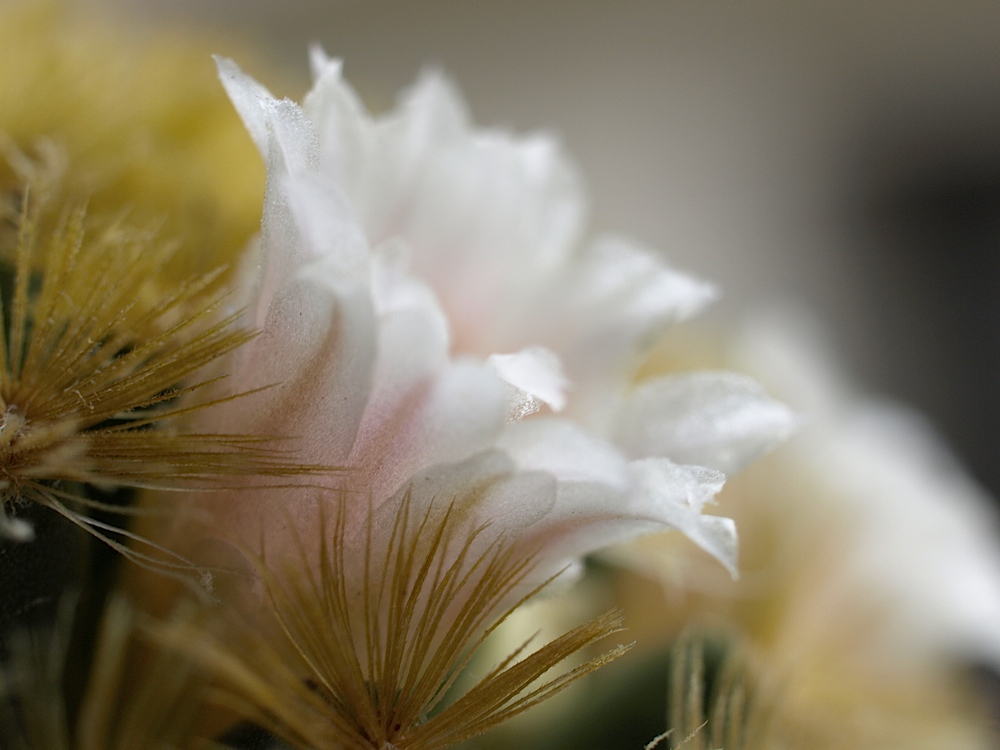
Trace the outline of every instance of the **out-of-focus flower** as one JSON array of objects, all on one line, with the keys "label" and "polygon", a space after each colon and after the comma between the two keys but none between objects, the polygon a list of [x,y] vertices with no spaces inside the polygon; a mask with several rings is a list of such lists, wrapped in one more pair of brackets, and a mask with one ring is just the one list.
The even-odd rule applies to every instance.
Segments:
[{"label": "out-of-focus flower", "polygon": [[[724,627],[759,658],[751,673],[766,676],[776,688],[762,704],[772,715],[769,729],[744,747],[889,748],[986,748],[995,746],[988,713],[963,668],[978,661],[996,665],[1000,638],[1000,551],[996,544],[997,524],[986,497],[960,470],[926,425],[911,412],[857,396],[843,383],[814,330],[791,328],[787,320],[803,321],[807,316],[786,314],[779,320],[755,319],[739,338],[714,351],[703,346],[701,357],[751,372],[807,415],[807,424],[793,443],[733,481],[720,501],[732,511],[741,529],[743,579],[735,585],[681,551],[676,541],[657,536],[618,550],[612,557],[652,579],[653,586],[624,575],[620,584],[627,603],[638,594],[644,606],[629,609],[640,643],[666,643],[686,627]],[[693,354],[667,345],[649,365],[654,371]],[[679,727],[681,736],[695,725]],[[713,726],[710,709],[703,716]]]},{"label": "out-of-focus flower", "polygon": [[889,637],[903,655],[936,651],[1000,664],[1000,547],[997,542],[1000,526],[991,497],[971,479],[921,415],[909,409],[854,392],[831,356],[822,347],[823,335],[805,322],[809,316],[798,315],[799,326],[762,316],[743,332],[734,351],[734,365],[761,378],[810,415],[814,424],[776,465],[797,464],[828,488],[822,505],[843,516],[850,527],[845,532],[844,564],[838,567],[837,576],[851,582],[850,589],[869,591],[872,599],[883,604]]},{"label": "out-of-focus flower", "polygon": [[235,261],[259,225],[263,170],[205,59],[218,50],[210,38],[201,38],[193,30],[147,29],[113,20],[106,9],[56,0],[9,0],[0,7],[0,202],[0,232],[13,232],[26,178],[38,188],[59,190],[59,201],[86,202],[89,216],[95,221],[118,220],[125,211],[135,225],[157,227],[161,235],[178,245],[173,262],[155,275],[163,293],[185,279]]}]

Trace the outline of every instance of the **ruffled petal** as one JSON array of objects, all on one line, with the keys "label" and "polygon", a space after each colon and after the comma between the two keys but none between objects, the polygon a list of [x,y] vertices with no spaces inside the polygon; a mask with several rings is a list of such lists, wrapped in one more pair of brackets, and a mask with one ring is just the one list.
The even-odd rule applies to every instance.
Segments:
[{"label": "ruffled petal", "polygon": [[[448,79],[426,72],[389,116],[372,118],[342,77],[342,65],[316,48],[311,55],[315,84],[303,107],[277,99],[228,61],[219,61],[220,75],[268,165],[256,314],[264,330],[239,368],[246,383],[279,385],[261,394],[256,416],[277,434],[300,436],[311,444],[302,459],[346,465],[351,470],[334,482],[340,490],[372,499],[352,506],[352,524],[374,509],[380,530],[405,501],[419,514],[449,506],[475,524],[487,523],[532,551],[544,548],[543,575],[608,544],[666,528],[678,529],[735,571],[736,541],[731,520],[700,515],[725,478],[710,466],[731,471],[788,433],[790,414],[744,381],[664,379],[634,386],[633,375],[648,347],[671,323],[692,314],[715,296],[713,287],[668,268],[656,255],[617,239],[601,240],[575,255],[585,207],[579,179],[555,139],[542,134],[519,139],[501,131],[473,131],[464,103]],[[316,521],[316,512],[294,501],[291,490],[279,490],[288,522],[305,529]],[[524,417],[544,404],[568,417]],[[452,360],[452,350],[479,360]]]},{"label": "ruffled petal", "polygon": [[375,332],[376,322],[369,296],[361,289],[344,285],[329,262],[322,260],[305,267],[272,297],[262,332],[247,348],[234,369],[237,389],[267,388],[228,407],[234,413],[229,422],[240,422],[239,431],[292,438],[297,457],[306,462],[340,465],[346,460],[369,395],[376,362]]},{"label": "ruffled petal", "polygon": [[416,473],[386,502],[375,512],[373,528],[385,530],[390,529],[406,497],[412,507],[420,508],[434,520],[448,513],[469,532],[484,529],[483,541],[487,543],[501,535],[517,538],[528,527],[545,518],[556,503],[557,481],[547,472],[528,472],[520,470],[512,459],[500,451],[488,450],[459,462],[429,466]]},{"label": "ruffled petal", "polygon": [[508,453],[522,469],[547,471],[563,482],[595,482],[625,493],[631,484],[627,461],[610,443],[587,433],[570,420],[554,417],[540,417],[509,425],[496,444]]},{"label": "ruffled petal", "polygon": [[557,499],[551,511],[523,534],[524,545],[544,543],[547,553],[557,568],[598,549],[645,534],[676,529],[719,560],[735,577],[737,569],[737,539],[733,520],[701,514],[705,504],[713,501],[725,482],[725,474],[705,467],[679,465],[663,458],[627,462],[611,444],[587,434],[566,419],[532,419],[509,427],[499,442],[522,470],[549,472],[559,481]]},{"label": "ruffled petal", "polygon": [[303,101],[303,110],[315,128],[319,139],[321,157],[325,173],[337,179],[347,194],[363,208],[369,199],[366,170],[378,156],[375,126],[356,92],[342,77],[342,61],[327,57],[320,47],[315,46],[310,49],[310,59],[314,77],[314,86]]},{"label": "ruffled petal", "polygon": [[532,302],[523,308],[523,313],[509,324],[514,328],[505,335],[511,339],[517,330],[549,346],[560,356],[568,376],[575,386],[570,412],[593,429],[606,430],[616,406],[616,397],[623,390],[646,350],[674,322],[694,313],[715,297],[714,287],[668,268],[653,254],[616,239],[606,239],[596,243],[534,291]]},{"label": "ruffled petal", "polygon": [[638,491],[635,501],[636,513],[645,513],[666,525],[680,531],[696,544],[721,562],[735,579],[738,575],[738,542],[735,524],[731,519],[702,514],[705,503],[713,502],[726,479],[722,473],[701,467],[676,464],[666,459],[645,459],[630,463]]},{"label": "ruffled petal", "polygon": [[551,350],[536,346],[511,354],[494,354],[487,359],[488,363],[508,387],[510,406],[508,412],[508,421],[515,421],[540,410],[543,404],[558,412],[565,408],[567,383],[558,358]]},{"label": "ruffled petal", "polygon": [[378,502],[391,496],[413,475],[425,467],[442,463],[457,462],[490,448],[504,425],[506,414],[506,394],[502,382],[484,366],[474,362],[459,362],[445,367],[434,377],[389,402],[373,398],[366,412],[350,461],[351,465],[359,467],[367,480],[367,489]]},{"label": "ruffled petal", "polygon": [[728,372],[696,372],[661,377],[641,383],[626,399],[618,416],[615,432],[616,441],[631,458],[666,457],[678,463],[703,465],[728,473],[734,473],[787,439],[800,425],[800,418],[784,404],[771,398],[757,382],[746,376]]}]

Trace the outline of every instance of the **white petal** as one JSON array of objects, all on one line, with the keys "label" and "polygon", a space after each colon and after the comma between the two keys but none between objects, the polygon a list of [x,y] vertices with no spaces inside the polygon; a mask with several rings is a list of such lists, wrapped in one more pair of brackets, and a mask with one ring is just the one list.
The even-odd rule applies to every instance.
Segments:
[{"label": "white petal", "polygon": [[408,210],[395,227],[419,251],[414,260],[415,268],[432,283],[459,329],[469,331],[463,342],[465,350],[482,354],[519,349],[538,340],[530,329],[521,329],[506,342],[497,337],[542,276],[552,270],[568,253],[580,227],[583,201],[573,170],[563,161],[555,144],[543,138],[523,143],[503,134],[490,134],[440,146],[427,155],[427,163],[410,190],[411,200]]},{"label": "white petal", "polygon": [[560,481],[556,504],[546,516],[525,532],[523,543],[527,545],[543,543],[556,568],[573,559],[615,543],[627,541],[641,535],[672,529],[678,530],[722,562],[732,574],[736,575],[737,553],[735,526],[731,519],[701,515],[703,505],[713,501],[726,479],[722,473],[704,467],[679,465],[664,459],[627,462],[611,445],[583,432],[569,420],[551,418],[529,420],[508,427],[497,444],[512,456],[522,470],[549,472]]},{"label": "white petal", "polygon": [[372,296],[379,318],[378,347],[378,367],[372,400],[382,411],[391,411],[412,398],[414,390],[421,388],[447,366],[449,338],[447,321],[434,296],[428,288],[408,274],[406,249],[397,243],[378,248],[372,255]]},{"label": "white petal", "polygon": [[398,490],[407,479],[423,467],[441,463],[457,462],[488,449],[492,445],[504,423],[506,412],[506,396],[502,382],[482,365],[470,362],[458,362],[447,367],[434,378],[413,388],[401,398],[373,399],[368,408],[350,462],[361,468],[370,478],[369,489],[374,497],[388,497]]},{"label": "white petal", "polygon": [[718,296],[715,287],[669,267],[655,254],[618,237],[604,237],[597,240],[582,258],[584,264],[581,279],[584,283],[580,293],[590,297],[595,305],[597,299],[613,303],[616,309],[610,313],[617,318],[638,322],[647,321],[661,325],[684,319],[698,312]]},{"label": "white petal", "polygon": [[[265,194],[260,247],[261,265],[253,323],[258,326],[263,325],[267,307],[276,291],[288,281],[292,273],[311,255],[310,249],[317,241],[318,234],[306,220],[316,220],[325,213],[323,232],[336,226],[335,237],[343,237],[350,233],[354,238],[349,247],[356,247],[360,229],[352,217],[347,215],[343,206],[318,206],[310,204],[306,195],[296,197],[305,203],[294,219],[288,204],[288,179],[290,175],[304,180],[319,164],[318,140],[310,123],[297,105],[287,100],[278,101],[262,86],[246,74],[231,60],[216,58],[221,80],[267,164],[268,178]],[[305,247],[298,223],[303,223],[309,236]]]},{"label": "white petal", "polygon": [[261,387],[267,390],[213,409],[213,419],[220,431],[283,436],[290,439],[298,461],[340,465],[346,461],[371,388],[375,364],[375,319],[369,296],[365,290],[347,285],[322,260],[303,269],[273,295],[261,334],[236,354],[232,387],[239,392]]},{"label": "white petal", "polygon": [[427,74],[404,97],[396,111],[376,121],[370,117],[355,93],[341,78],[339,70],[327,65],[307,98],[306,107],[320,134],[324,164],[343,181],[343,186],[355,203],[373,245],[395,238],[413,239],[398,229],[411,213],[422,175],[441,144],[452,140],[466,129],[466,116],[464,106],[450,84],[439,75]]},{"label": "white petal", "polygon": [[410,500],[412,513],[422,516],[429,512],[440,518],[447,511],[470,531],[489,525],[485,540],[493,539],[500,534],[521,533],[523,529],[545,517],[555,503],[556,483],[552,476],[542,472],[519,472],[509,457],[498,451],[485,451],[460,462],[426,467],[412,476],[400,487],[395,497],[383,504],[375,515],[374,526],[391,528],[393,519],[406,496]]},{"label": "white petal", "polygon": [[399,239],[384,244],[376,248],[372,255],[372,260],[374,272],[373,295],[377,308],[381,314],[409,311],[433,312],[434,316],[439,319],[443,327],[447,329],[447,321],[432,289],[421,280],[410,273],[411,248]]},{"label": "white petal", "polygon": [[[355,202],[373,244],[397,236],[415,248],[415,270],[430,282],[458,327],[488,335],[499,319],[510,314],[506,307],[535,282],[541,269],[549,268],[566,256],[582,225],[583,203],[579,181],[554,139],[541,135],[519,140],[500,132],[471,132],[464,104],[452,85],[439,74],[426,73],[406,96],[396,112],[373,122],[334,72],[324,71],[306,106],[318,129],[325,161],[345,182],[345,188]],[[482,340],[461,350],[482,355],[521,348],[534,340],[530,337],[508,347]]]},{"label": "white petal", "polygon": [[565,393],[568,383],[563,375],[561,366],[557,356],[551,350],[535,346],[510,355],[493,354],[486,360],[494,370],[511,388],[510,396],[511,406],[508,419],[514,421],[539,410],[542,404],[546,404],[555,411],[560,411],[564,408],[566,398]]},{"label": "white petal", "polygon": [[638,486],[639,495],[636,501],[636,512],[642,512],[683,533],[696,544],[720,561],[735,579],[738,575],[738,546],[735,525],[731,519],[715,516],[701,515],[702,507],[709,502],[714,502],[714,497],[721,489],[726,477],[722,474],[702,467],[679,465],[664,459],[646,459],[633,462],[631,467]]},{"label": "white petal", "polygon": [[590,429],[607,430],[615,408],[615,397],[638,365],[647,348],[675,321],[693,313],[716,296],[713,287],[669,268],[651,253],[636,248],[620,240],[606,239],[595,244],[534,293],[534,303],[524,306],[517,328],[554,349],[560,357],[568,377],[575,387],[571,413],[585,420]]},{"label": "white petal", "polygon": [[298,105],[288,100],[276,100],[266,88],[247,75],[231,60],[217,56],[216,60],[221,81],[259,150],[267,162],[269,177],[274,177],[276,172],[288,172],[294,174],[319,165],[319,142],[313,127]]},{"label": "white petal", "polygon": [[366,172],[380,156],[375,127],[357,93],[343,78],[341,61],[329,59],[314,46],[311,56],[314,68],[315,84],[303,102],[303,109],[317,132],[323,165],[326,175],[337,178],[341,186],[364,211],[368,196],[368,179]]},{"label": "white petal", "polygon": [[216,56],[215,59],[220,79],[228,95],[262,156],[266,158],[270,149],[266,114],[261,106],[263,102],[275,99],[269,90],[247,74],[232,59]]},{"label": "white petal", "polygon": [[309,54],[310,70],[314,84],[331,68],[335,70],[338,75],[342,66],[342,60],[329,57],[321,45],[314,43],[309,46]]},{"label": "white petal", "polygon": [[412,87],[404,91],[400,97],[399,108],[403,117],[411,121],[410,131],[413,135],[415,142],[425,142],[429,135],[436,141],[455,139],[465,134],[469,125],[469,116],[464,100],[454,84],[440,71],[433,69],[425,69]]},{"label": "white petal", "polygon": [[305,258],[322,257],[326,259],[329,268],[341,276],[343,282],[365,285],[369,280],[368,244],[363,229],[354,216],[352,207],[334,182],[313,174],[304,174],[296,177],[285,176],[279,183],[292,216],[296,223]]},{"label": "white petal", "polygon": [[[554,264],[565,261],[568,253],[581,234],[586,206],[580,176],[566,157],[558,140],[546,134],[537,134],[521,139],[517,144],[516,150],[518,166],[525,179],[524,189],[530,196],[527,202],[536,207],[537,214],[532,221],[537,255],[527,260],[537,265],[536,273],[549,270]],[[501,144],[507,144],[511,139],[509,135],[503,134],[497,138]]]},{"label": "white petal", "polygon": [[751,378],[729,372],[697,372],[663,377],[644,382],[629,395],[620,412],[616,428],[616,442],[633,458],[666,457],[678,463],[704,465],[727,473],[733,473],[781,443],[798,428],[800,420],[787,406],[769,397],[762,387]]},{"label": "white petal", "polygon": [[292,177],[279,168],[268,167],[270,176],[266,188],[260,243],[260,267],[253,324],[259,327],[264,325],[268,307],[273,296],[305,264],[324,257],[327,271],[338,275],[342,283],[368,286],[367,246],[362,229],[353,213],[337,193],[314,174],[305,172]]},{"label": "white petal", "polygon": [[585,432],[569,420],[552,417],[536,418],[508,426],[496,444],[509,453],[521,469],[547,471],[563,482],[588,482],[599,483],[619,492],[628,492],[631,480],[627,462],[612,445]]},{"label": "white petal", "polygon": [[557,571],[570,562],[609,545],[634,539],[639,536],[673,529],[682,533],[721,562],[733,576],[737,576],[737,542],[734,524],[731,519],[701,515],[701,509],[721,488],[725,476],[700,467],[680,466],[661,459],[631,463],[629,469],[633,485],[627,490],[621,491],[600,482],[582,481],[560,481],[555,505],[544,517],[525,530],[519,541],[526,550],[542,548],[549,563],[536,573],[543,578]]},{"label": "white petal", "polygon": [[314,128],[297,103],[285,100],[269,100],[262,103],[270,138],[270,149],[267,156],[269,178],[274,178],[283,173],[295,175],[316,171],[320,162],[319,140]]},{"label": "white petal", "polygon": [[[699,311],[718,295],[713,286],[670,268],[656,255],[619,238],[605,237],[596,241],[568,267],[561,288],[554,290],[558,296],[551,299],[557,323],[570,329],[585,330],[590,329],[609,338],[613,335],[621,336],[628,342],[643,341],[675,321],[686,318]],[[566,306],[560,316],[557,305]]]}]

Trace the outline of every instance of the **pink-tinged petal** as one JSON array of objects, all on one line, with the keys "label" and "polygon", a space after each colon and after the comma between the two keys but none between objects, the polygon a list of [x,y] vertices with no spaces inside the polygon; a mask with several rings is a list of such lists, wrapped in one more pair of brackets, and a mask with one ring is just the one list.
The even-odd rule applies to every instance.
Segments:
[{"label": "pink-tinged petal", "polygon": [[270,180],[261,241],[262,255],[254,319],[262,334],[232,355],[230,387],[233,393],[265,388],[263,392],[227,405],[216,418],[231,431],[288,437],[303,462],[338,465],[346,461],[372,387],[378,350],[378,323],[371,295],[365,239],[351,211],[316,179],[284,176]]},{"label": "pink-tinged petal", "polygon": [[630,458],[665,457],[678,463],[703,465],[728,473],[734,473],[787,439],[799,427],[800,419],[789,407],[771,398],[757,382],[746,376],[728,372],[698,372],[666,376],[643,382],[626,398],[619,414],[615,430],[616,441]]},{"label": "pink-tinged petal", "polygon": [[506,396],[503,383],[484,366],[471,362],[459,362],[445,367],[435,376],[388,400],[374,398],[370,401],[349,464],[359,467],[373,497],[379,500],[392,495],[415,473],[428,466],[442,463],[457,462],[490,448],[496,439],[504,423],[506,414]]},{"label": "pink-tinged petal", "polygon": [[411,188],[408,209],[390,229],[401,235],[415,248],[414,268],[433,285],[454,322],[459,350],[483,355],[520,348],[537,341],[528,328],[506,341],[499,337],[508,327],[504,323],[516,314],[517,306],[527,301],[541,279],[567,255],[580,228],[583,202],[573,170],[563,161],[553,142],[543,138],[521,143],[501,134],[488,133],[475,138],[466,138],[428,155],[427,164]]},{"label": "pink-tinged petal", "polygon": [[234,368],[234,388],[245,390],[268,387],[264,391],[227,405],[227,411],[235,413],[226,421],[239,424],[238,431],[288,437],[299,461],[338,465],[346,461],[369,396],[376,364],[376,320],[369,295],[363,288],[344,284],[330,261],[322,259],[302,268],[271,300],[261,334],[238,354]]},{"label": "pink-tinged petal", "polygon": [[[346,467],[369,399],[377,356],[377,319],[368,289],[345,282],[332,261],[323,257],[301,268],[271,296],[261,334],[232,356],[233,390],[266,389],[212,409],[211,431],[276,436],[278,448],[289,450],[298,462]],[[316,492],[303,488],[267,489],[258,485],[260,480],[248,476],[246,487],[236,492],[214,494],[201,500],[203,511],[215,521],[207,527],[186,528],[180,514],[169,544],[193,558],[210,564],[221,552],[239,559],[238,549],[248,548],[259,555],[262,545],[278,559],[291,551],[294,537],[288,527],[302,531],[315,527],[319,519]],[[323,482],[342,483],[343,478],[331,477]]]},{"label": "pink-tinged petal", "polygon": [[421,514],[430,513],[432,519],[440,519],[448,512],[468,531],[483,529],[483,541],[487,544],[501,534],[514,539],[528,527],[544,519],[556,502],[557,482],[551,475],[545,472],[527,472],[519,470],[513,461],[501,451],[489,450],[460,462],[429,466],[410,477],[388,501],[378,508],[374,516],[374,528],[388,534],[404,499],[408,496],[411,507],[422,509]]},{"label": "pink-tinged petal", "polygon": [[542,347],[534,346],[509,355],[493,354],[486,361],[507,385],[509,398],[508,421],[515,421],[540,410],[543,404],[558,412],[564,408],[566,400],[566,390],[569,384],[563,374],[559,359],[552,351]]}]

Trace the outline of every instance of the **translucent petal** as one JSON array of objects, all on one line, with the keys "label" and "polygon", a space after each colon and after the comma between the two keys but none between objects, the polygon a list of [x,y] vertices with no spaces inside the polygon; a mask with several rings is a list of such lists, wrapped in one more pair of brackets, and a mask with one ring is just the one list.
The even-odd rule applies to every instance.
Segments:
[{"label": "translucent petal", "polygon": [[745,376],[728,372],[696,372],[661,377],[641,383],[626,399],[619,414],[615,431],[618,443],[631,458],[666,457],[678,463],[703,465],[728,473],[736,472],[786,439],[799,427],[800,419],[791,409],[770,397],[757,382]]}]

